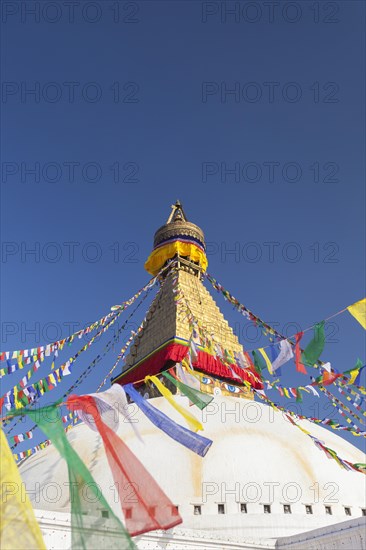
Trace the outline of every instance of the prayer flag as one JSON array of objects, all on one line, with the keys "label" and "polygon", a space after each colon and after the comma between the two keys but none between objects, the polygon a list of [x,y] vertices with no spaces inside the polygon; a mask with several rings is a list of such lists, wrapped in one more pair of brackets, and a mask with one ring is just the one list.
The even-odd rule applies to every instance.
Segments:
[{"label": "prayer flag", "polygon": [[366,330],[366,298],[363,299],[351,305],[347,308],[348,310],[355,319],[360,323],[362,327]]}]

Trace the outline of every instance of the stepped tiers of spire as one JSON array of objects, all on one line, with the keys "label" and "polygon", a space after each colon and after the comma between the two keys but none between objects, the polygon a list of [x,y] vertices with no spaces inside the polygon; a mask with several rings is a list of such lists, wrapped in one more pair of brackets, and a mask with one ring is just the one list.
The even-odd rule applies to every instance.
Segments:
[{"label": "stepped tiers of spire", "polygon": [[[208,291],[202,283],[202,272],[206,270],[207,262],[204,250],[204,236],[201,229],[188,221],[179,200],[172,208],[172,212],[165,225],[156,232],[154,241],[155,249],[147,262],[150,272],[158,272],[166,265],[165,275],[160,278],[161,288],[149,309],[144,326],[135,339],[126,360],[124,370],[114,381],[123,384],[143,380],[146,375],[156,374],[190,357],[194,368],[201,372],[234,385],[243,386],[242,380],[246,381],[256,388],[263,388],[257,374],[249,363],[243,349],[236,336]],[[240,394],[252,399],[252,393],[244,387]],[[194,346],[194,356],[190,351]]]}]

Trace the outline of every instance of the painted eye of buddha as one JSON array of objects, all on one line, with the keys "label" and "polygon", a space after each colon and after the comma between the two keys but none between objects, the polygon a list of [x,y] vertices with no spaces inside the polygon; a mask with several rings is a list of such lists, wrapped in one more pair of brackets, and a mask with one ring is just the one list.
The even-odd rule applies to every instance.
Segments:
[{"label": "painted eye of buddha", "polygon": [[201,382],[206,385],[212,385],[214,383],[212,379],[209,377],[204,376],[203,378],[202,376]]},{"label": "painted eye of buddha", "polygon": [[236,386],[231,385],[226,383],[223,384],[226,390],[231,393],[240,393],[240,388]]}]

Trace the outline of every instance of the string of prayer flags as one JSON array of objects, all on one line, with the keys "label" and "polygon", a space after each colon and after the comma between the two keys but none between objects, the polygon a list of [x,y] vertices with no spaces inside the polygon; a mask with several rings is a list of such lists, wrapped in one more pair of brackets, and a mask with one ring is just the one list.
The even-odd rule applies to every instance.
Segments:
[{"label": "string of prayer flags", "polygon": [[313,338],[309,343],[304,350],[301,355],[301,359],[302,363],[308,366],[313,366],[318,360],[320,356],[323,351],[325,344],[325,337],[324,326],[325,322],[322,321],[314,326],[314,334]]},{"label": "string of prayer flags", "polygon": [[[17,359],[22,361],[25,359],[31,359],[25,364],[29,364],[32,360],[32,357],[36,356],[42,361],[41,357],[47,356],[57,349],[62,349],[65,343],[71,344],[75,338],[81,339],[83,336],[88,334],[97,328],[106,324],[106,322],[115,317],[134,303],[139,296],[144,292],[151,289],[155,284],[157,280],[156,276],[132,297],[124,302],[120,305],[111,307],[112,311],[106,315],[85,328],[76,332],[64,339],[42,346],[35,348],[25,349],[13,351],[0,352],[0,361],[3,361],[11,359]],[[2,372],[7,369],[0,369],[0,377],[7,373]],[[15,372],[15,369],[9,372]]]},{"label": "string of prayer flags", "polygon": [[[33,411],[27,408],[15,414],[26,414],[34,421],[50,440],[67,464],[69,479],[71,510],[71,534],[73,550],[85,550],[89,548],[106,548],[113,550],[119,550],[123,548],[127,550],[136,550],[136,547],[120,520],[115,515],[104,497],[100,488],[79,456],[70,444],[65,434],[62,422],[58,414],[57,406],[60,402]],[[100,517],[100,508],[108,512],[108,528],[100,529],[95,529],[90,516]],[[86,485],[93,493],[93,498],[85,498],[83,489]]]},{"label": "string of prayer flags", "polygon": [[[36,360],[33,365],[32,368],[27,371],[27,372],[16,386],[17,390],[20,391],[26,387],[29,381],[39,369],[41,365],[40,361]],[[58,357],[58,352],[56,349],[51,365],[51,369],[54,369],[55,365],[56,358]],[[56,383],[53,378],[52,372],[49,376],[49,381],[51,384],[53,381],[56,386]]]},{"label": "string of prayer flags", "polygon": [[126,392],[153,424],[166,433],[170,437],[202,457],[205,456],[212,444],[212,440],[208,439],[181,426],[172,420],[159,410],[154,407],[146,400],[142,397],[132,384],[127,384],[124,388]]},{"label": "string of prayer flags", "polygon": [[[115,432],[118,427],[118,422],[114,423],[113,430],[107,423],[109,419],[109,411],[101,407],[103,400],[103,393],[96,399],[90,395],[81,396],[71,395],[68,399],[67,404],[68,408],[74,411],[82,411],[84,415],[89,415],[93,418],[94,424],[102,438],[109,465],[113,476],[115,486],[118,490],[127,529],[131,536],[136,536],[157,529],[167,530],[181,523],[182,519],[177,512],[175,507],[150,474],[122,440]],[[134,492],[134,497],[125,502],[123,491],[126,486],[137,488]]]},{"label": "string of prayer flags", "polygon": [[333,459],[338,463],[338,465],[349,471],[355,471],[366,474],[366,464],[356,463],[358,464],[353,464],[341,458],[335,451],[324,445],[324,443],[314,436],[312,435],[303,428],[293,421],[292,422],[293,424],[309,436],[313,441],[317,448],[321,450],[325,453],[328,458]]},{"label": "string of prayer flags", "polygon": [[[349,378],[343,375],[342,376],[342,377],[338,379],[336,383],[342,386],[342,387],[346,387],[347,385],[351,386],[353,386],[348,389],[352,392],[358,393],[356,392],[358,392],[364,395],[366,395],[366,387],[362,385],[358,384],[349,384]],[[351,371],[345,371],[349,373]]]},{"label": "string of prayer flags", "polygon": [[14,444],[14,446],[15,446],[22,442],[33,438],[33,431],[27,431],[27,432],[8,437],[10,438],[9,439],[10,443]]},{"label": "string of prayer flags", "polygon": [[[80,353],[80,349],[76,354],[65,363],[66,369],[62,370],[63,365],[51,373],[51,379],[49,376],[35,384],[25,388],[16,395],[17,399],[14,396],[14,390],[10,390],[10,395],[6,394],[4,397],[6,409],[11,410],[12,406],[20,407],[37,401],[46,391],[50,391],[60,383],[64,376],[71,374],[71,365]],[[147,297],[147,292],[134,310],[123,324],[118,330],[116,335],[112,339],[108,341],[103,350],[89,365],[85,371],[79,376],[75,382],[63,396],[65,397],[84,380],[90,370],[94,368],[108,352],[112,349],[119,334],[124,330],[126,325],[137,309]],[[116,362],[110,373],[114,370],[119,360],[123,358],[128,348],[132,342],[136,333],[131,330],[131,335],[121,350]],[[107,324],[99,333],[95,335],[94,339],[107,329]],[[98,390],[106,383],[107,376],[100,385]],[[143,321],[137,331],[137,334],[142,328]],[[0,398],[0,410],[2,406],[3,402]],[[115,322],[114,318],[111,323]]]},{"label": "string of prayer flags", "polygon": [[366,411],[364,411],[361,407],[361,405],[364,400],[363,397],[360,402],[357,402],[357,400],[353,400],[353,398],[349,395],[347,395],[347,392],[340,387],[338,386],[337,388],[339,393],[345,397],[354,407],[357,410],[364,416],[366,416]]},{"label": "string of prayer flags", "polygon": [[[277,409],[283,412],[301,420],[308,420],[313,423],[329,426],[335,430],[350,431],[353,435],[366,437],[366,431],[360,431],[358,427],[354,424],[351,426],[343,426],[333,420],[328,418],[324,419],[320,419],[313,417],[309,417],[296,413],[281,406],[275,403],[268,398],[268,396],[257,390],[255,390],[257,394],[265,400],[272,408]],[[286,389],[286,395],[290,399],[290,391],[295,397],[297,394],[297,390],[300,389],[306,391],[313,389],[315,391],[315,395],[319,398],[319,395],[312,386],[308,385],[307,386],[298,388],[281,388],[280,386],[276,387],[283,398],[285,394],[284,390]],[[341,415],[346,418],[348,417],[344,414]]]},{"label": "string of prayer flags", "polygon": [[49,440],[45,440],[39,444],[34,447],[30,448],[27,449],[23,451],[19,451],[19,453],[15,453],[13,454],[14,458],[17,462],[22,459],[26,458],[44,449],[48,446],[49,446],[51,442]]},{"label": "string of prayer flags", "polygon": [[[280,343],[285,341],[285,337],[264,322],[236,299],[217,281],[207,273],[203,275],[212,285],[216,290],[224,295],[225,299],[230,301],[238,311],[250,319],[263,330],[263,334],[268,333],[277,337]],[[355,317],[362,326],[366,329],[366,298],[365,298],[331,316],[332,318],[342,313],[347,310]],[[321,346],[322,336],[322,322],[307,328],[304,331],[314,327],[319,330],[319,336],[309,350],[310,354],[308,358],[310,363],[314,358],[315,354]],[[275,345],[272,342],[269,346],[271,354],[273,372],[280,368],[281,364],[276,363],[277,356],[279,355]],[[301,372],[307,371],[298,356],[296,363]],[[321,362],[319,361],[320,351],[319,355],[312,365],[317,368]],[[282,371],[278,371],[276,374],[280,375]]]},{"label": "string of prayer flags", "polygon": [[[225,300],[229,301],[237,308],[239,312],[247,318],[256,321],[262,321],[258,317],[254,316],[250,310],[243,305],[233,296],[215,279],[207,272],[203,274],[204,276],[218,292],[221,292]],[[262,322],[263,325],[268,331],[273,333],[273,329],[264,323]]]},{"label": "string of prayer flags", "polygon": [[344,410],[354,418],[361,424],[365,424],[365,420],[361,418],[344,404],[343,402],[338,399],[324,387],[319,385],[319,389],[326,395],[333,405],[338,410],[339,414],[345,418],[348,423],[352,423],[352,420],[348,418],[346,414],[345,415]]},{"label": "string of prayer flags", "polygon": [[[280,338],[284,337],[272,327],[263,321],[235,298],[215,279],[209,273],[204,273],[203,275],[217,291],[222,293],[225,299],[229,301],[238,311],[246,317],[254,322],[257,326],[261,328],[264,335],[267,333],[274,335]],[[366,330],[366,297],[331,316],[332,318],[342,313],[347,310],[353,315],[362,326]],[[308,327],[306,330],[313,327]]]},{"label": "string of prayer flags", "polygon": [[[311,438],[316,446],[321,450],[325,452],[326,456],[331,459],[334,459],[338,464],[340,466],[349,471],[357,471],[361,473],[366,473],[366,464],[359,463],[353,464],[339,457],[337,453],[333,450],[325,446],[324,443],[314,436],[308,434]],[[301,429],[299,425],[298,427]]]},{"label": "string of prayer flags", "polygon": [[144,319],[138,328],[136,332],[131,330],[131,334],[129,338],[121,349],[117,357],[115,362],[110,370],[98,387],[97,391],[110,379],[111,375],[120,362],[122,360],[125,358],[126,352],[130,345],[138,334],[142,331],[146,321],[146,317]]},{"label": "string of prayer flags", "polygon": [[7,363],[7,367],[1,368],[0,371],[0,379],[7,375],[22,369],[26,366],[32,363],[32,361],[37,362],[41,362],[45,359],[45,355],[43,353],[39,355],[30,356],[26,357],[19,355],[17,359],[17,363],[10,364],[12,363],[8,358]]},{"label": "string of prayer flags", "polygon": [[303,336],[303,332],[300,332],[295,335],[296,344],[295,345],[295,358],[296,370],[304,374],[308,374],[307,373],[305,366],[302,364],[301,359],[302,359],[300,346],[300,342]]},{"label": "string of prayer flags", "polygon": [[3,403],[8,411],[14,408],[20,408],[29,404],[40,398],[45,393],[55,388],[61,381],[63,377],[71,374],[70,368],[72,363],[95,342],[98,337],[109,329],[115,322],[122,312],[121,310],[91,338],[89,342],[80,349],[77,352],[58,368],[52,371],[51,373],[32,385],[22,386],[18,384],[4,394],[0,401],[1,407]]},{"label": "string of prayer flags", "polygon": [[[52,343],[45,346],[40,346],[36,348],[33,348],[0,353],[1,360],[6,360],[8,365],[8,369],[0,369],[0,378],[6,374],[12,373],[20,369],[34,361],[38,361],[43,362],[46,357],[50,356],[51,353],[55,353],[63,349],[66,342],[69,346],[76,338],[81,339],[83,336],[88,334],[98,327],[105,325],[108,320],[116,315],[115,313],[109,314],[91,325],[75,333],[64,339]],[[10,365],[10,359],[17,359],[17,364]]]},{"label": "string of prayer flags", "polygon": [[[4,352],[0,353],[2,360],[6,361],[8,367],[0,369],[0,379],[7,374],[11,374],[24,368],[25,366],[37,361],[42,362],[52,353],[57,354],[59,350],[63,349],[66,339],[57,342],[36,348],[21,350],[10,352]],[[18,361],[12,364],[10,359],[15,359]]]},{"label": "string of prayer flags", "polygon": [[349,306],[348,307],[347,309],[356,320],[360,323],[362,327],[366,330],[366,298],[363,299]]},{"label": "string of prayer flags", "polygon": [[198,390],[189,386],[175,378],[165,370],[162,375],[179,389],[183,395],[184,395],[194,404],[201,410],[202,410],[213,400],[213,396]]},{"label": "string of prayer flags", "polygon": [[0,428],[1,467],[0,470],[0,485],[2,489],[2,496],[0,504],[0,544],[2,550],[14,550],[20,534],[22,538],[22,547],[34,550],[46,550],[46,546],[44,542],[40,528],[35,517],[31,503],[27,494],[24,489],[24,486],[4,433]]},{"label": "string of prayer flags", "polygon": [[[23,451],[19,451],[19,453],[13,453],[14,458],[17,462],[22,459],[30,456],[44,449],[50,445],[51,441],[47,439],[43,441],[34,447],[27,449]],[[71,424],[67,425],[64,431],[67,433],[74,427],[79,423],[79,419],[76,415]],[[13,449],[16,445],[11,448]]]},{"label": "string of prayer flags", "polygon": [[[112,367],[99,385],[96,391],[98,392],[105,384],[110,378],[115,369],[121,360],[125,358],[126,352],[131,343],[135,340],[136,334],[140,333],[145,325],[146,321],[146,316],[139,326],[136,332],[132,330],[129,338],[121,349],[117,357],[115,362]],[[148,293],[146,293],[139,303],[129,316],[122,326],[118,331],[118,335],[123,330],[128,323],[130,319],[148,296]],[[148,291],[153,287],[152,283]],[[153,282],[155,283],[155,279]]]},{"label": "string of prayer flags", "polygon": [[[351,433],[356,436],[361,436],[366,437],[366,431],[361,432],[356,426],[350,427],[346,426],[342,426],[336,422],[328,418],[321,420],[318,418],[307,417],[303,415],[298,414],[283,407],[272,401],[265,395],[255,389],[254,391],[258,394],[260,398],[264,400],[275,410],[281,411],[286,414],[287,419],[295,426],[305,433],[313,438],[309,431],[298,425],[293,419],[294,418],[301,420],[308,420],[315,424],[322,424],[326,426],[330,426],[332,429],[337,430],[347,431]],[[357,468],[350,468],[365,474],[362,468],[361,469]]]},{"label": "string of prayer flags", "polygon": [[358,404],[360,407],[365,401],[365,397],[358,392],[344,384],[339,382],[338,387],[343,390],[348,394],[354,396],[354,402]]},{"label": "string of prayer flags", "polygon": [[[122,326],[118,329],[117,334],[112,339],[108,341],[103,350],[88,366],[62,396],[62,400],[66,397],[80,385],[84,379],[88,376],[89,373],[102,359],[112,348],[114,344],[115,340],[122,332],[132,316],[136,310],[146,297],[147,293],[144,298],[140,302],[133,312],[129,315],[127,319]],[[123,349],[126,351],[132,340],[130,337]],[[34,425],[31,429],[32,432],[38,426]],[[103,384],[103,383],[99,386],[98,391]],[[37,399],[37,398],[31,403],[33,404]],[[1,399],[0,401],[0,409],[1,407]]]}]

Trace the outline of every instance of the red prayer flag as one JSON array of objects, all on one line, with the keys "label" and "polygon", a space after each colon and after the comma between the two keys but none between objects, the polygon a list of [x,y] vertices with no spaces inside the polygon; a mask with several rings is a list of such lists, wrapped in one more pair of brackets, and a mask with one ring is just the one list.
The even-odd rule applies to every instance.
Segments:
[{"label": "red prayer flag", "polygon": [[323,378],[321,382],[322,385],[329,385],[333,383],[336,379],[344,375],[340,374],[342,373],[329,372],[325,370],[323,372]]},{"label": "red prayer flag", "polygon": [[299,344],[302,338],[304,332],[300,332],[295,335],[296,342],[295,351],[295,358],[296,370],[304,374],[307,374],[307,371],[305,367],[301,362],[301,351],[300,346]]},{"label": "red prayer flag", "polygon": [[[131,536],[136,536],[157,529],[167,530],[181,523],[182,519],[178,513],[176,506],[169,499],[154,479],[123,441],[102,419],[95,398],[87,395],[83,396],[71,395],[66,402],[70,411],[80,410],[92,416],[96,426],[103,440],[106,453],[115,484],[118,490],[126,527]],[[134,497],[126,500],[123,491],[126,485],[135,488]]]}]

